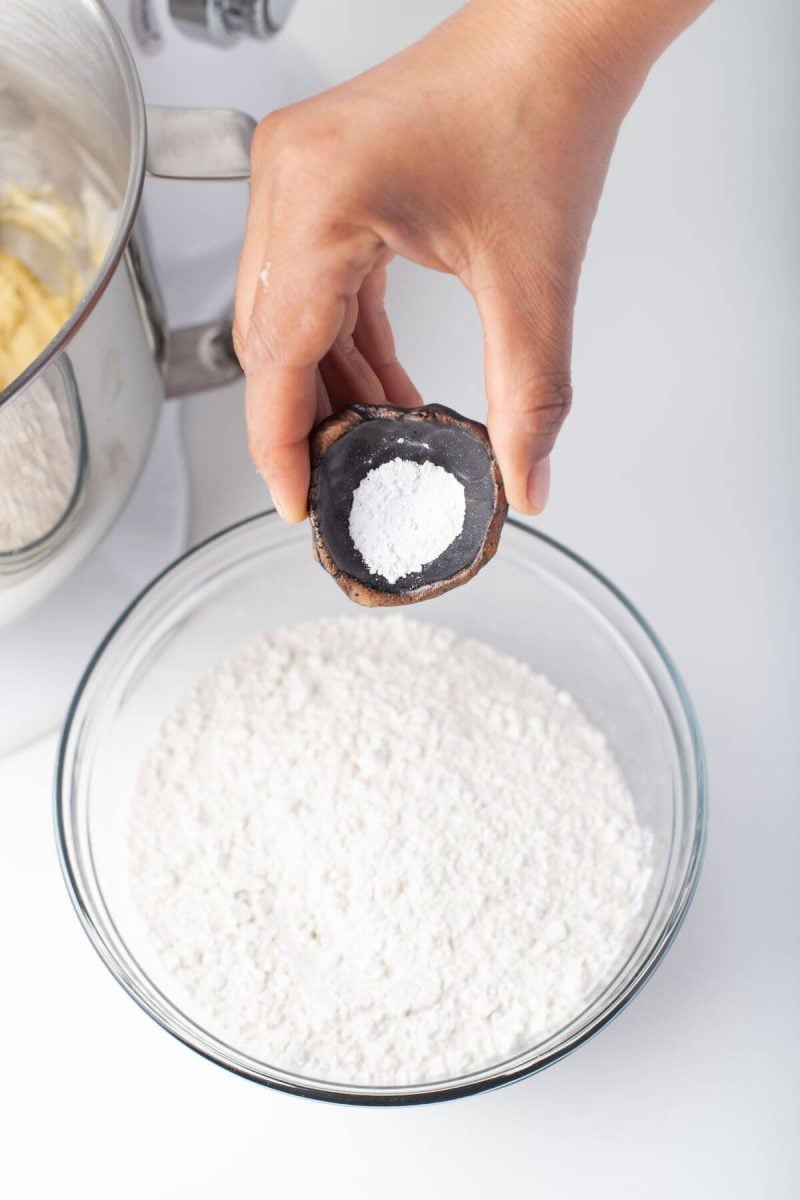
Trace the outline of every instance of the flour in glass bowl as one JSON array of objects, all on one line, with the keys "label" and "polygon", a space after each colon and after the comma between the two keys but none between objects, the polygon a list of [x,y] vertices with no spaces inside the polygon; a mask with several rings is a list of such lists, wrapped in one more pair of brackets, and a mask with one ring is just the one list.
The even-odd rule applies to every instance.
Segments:
[{"label": "flour in glass bowl", "polygon": [[318,620],[251,641],[201,679],[168,716],[141,767],[132,804],[129,840],[131,892],[157,952],[195,1019],[235,1048],[284,1070],[339,1083],[395,1087],[451,1078],[507,1059],[548,1037],[583,1010],[588,996],[617,969],[633,932],[647,871],[645,842],[628,789],[601,733],[589,724],[572,699],[518,661],[443,627],[393,616]]}]

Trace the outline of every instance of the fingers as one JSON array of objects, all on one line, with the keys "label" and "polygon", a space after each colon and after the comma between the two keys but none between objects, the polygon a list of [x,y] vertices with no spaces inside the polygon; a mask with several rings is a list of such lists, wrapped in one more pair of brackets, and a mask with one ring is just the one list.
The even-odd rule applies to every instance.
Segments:
[{"label": "fingers", "polygon": [[354,296],[347,298],[343,323],[330,350],[320,364],[320,373],[330,399],[332,410],[337,411],[349,403],[378,404],[386,403],[386,396],[381,382],[370,364],[355,344],[353,335],[359,309],[359,299]]},{"label": "fingers", "polygon": [[[380,253],[380,239],[370,232],[336,218],[342,207],[333,188],[309,187],[309,179],[319,175],[321,168],[302,137],[294,137],[292,120],[284,112],[262,122],[253,141],[251,200],[237,281],[234,344],[246,377],[246,412],[250,453],[269,485],[278,510],[289,521],[301,520],[306,514],[309,477],[308,434],[318,420],[329,414],[354,371],[360,373],[359,391],[383,392],[368,365],[355,364],[345,337],[326,380],[319,365],[334,343],[348,314],[351,331],[355,323],[355,295]],[[323,176],[331,186],[336,177]]]},{"label": "fingers", "polygon": [[421,397],[397,359],[393,335],[384,304],[387,281],[386,266],[377,266],[367,275],[356,298],[349,298],[342,327],[331,349],[320,364],[320,370],[328,391],[334,411],[350,403],[385,404],[412,407],[422,403]]},{"label": "fingers", "polygon": [[318,370],[316,373],[315,380],[317,399],[317,404],[315,424],[324,420],[332,414],[333,410],[329,395],[324,382]]},{"label": "fingers", "polygon": [[251,196],[238,268],[235,291],[235,335],[238,353],[241,348],[248,327],[258,288],[264,285],[264,278],[268,279],[269,271],[266,249],[269,239],[269,214],[271,206],[271,188],[268,180],[259,181],[257,175],[259,156],[254,152],[252,162],[253,176],[251,186]]},{"label": "fingers", "polygon": [[[269,484],[278,511],[289,521],[302,520],[306,515],[309,478],[308,436],[319,416],[334,400],[329,391],[337,381],[333,371],[327,380],[317,367],[335,341],[362,282],[379,253],[379,239],[361,230],[334,230],[299,219],[279,220],[272,210],[262,268],[257,274],[249,320],[237,306],[236,347],[246,375],[246,412],[251,456]],[[246,306],[253,275],[250,263],[240,292],[240,303]]]},{"label": "fingers", "polygon": [[310,471],[309,464],[308,435],[316,421],[319,401],[316,370],[284,370],[247,375],[245,391],[245,406],[250,454],[269,487],[275,506],[282,517],[289,522],[302,521],[306,515]]},{"label": "fingers", "polygon": [[355,344],[371,367],[381,384],[387,403],[405,407],[414,407],[422,404],[422,398],[397,359],[393,333],[384,304],[387,281],[386,266],[381,266],[374,269],[363,282],[358,297],[358,315],[353,334]]},{"label": "fingers", "polygon": [[548,280],[522,280],[517,264],[495,263],[479,285],[470,284],[479,309],[484,334],[486,386],[488,402],[488,428],[501,470],[510,504],[520,512],[531,514],[540,513],[548,500],[550,474],[549,455],[570,408],[572,395],[569,372],[574,294],[571,286],[566,293]]}]

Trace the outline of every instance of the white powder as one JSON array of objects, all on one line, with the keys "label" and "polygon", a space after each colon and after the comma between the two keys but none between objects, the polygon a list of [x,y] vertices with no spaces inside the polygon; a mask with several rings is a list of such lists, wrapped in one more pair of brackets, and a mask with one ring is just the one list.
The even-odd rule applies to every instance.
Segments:
[{"label": "white powder", "polygon": [[588,993],[610,977],[631,937],[646,872],[642,837],[629,793],[602,735],[586,721],[571,698],[521,663],[444,628],[394,616],[316,621],[252,641],[200,681],[169,717],[141,767],[130,820],[131,891],[159,954],[195,1017],[234,1046],[278,1067],[331,1081],[394,1086],[447,1078],[505,1059],[549,1036],[583,1009]]},{"label": "white powder", "polygon": [[0,552],[6,553],[20,550],[43,538],[59,523],[71,501],[77,481],[78,451],[67,434],[58,403],[44,382],[39,380],[16,400],[0,409]]},{"label": "white powder", "polygon": [[349,531],[354,545],[372,574],[379,575],[390,583],[418,571],[441,555],[462,531],[465,517],[465,495],[463,485],[451,472],[428,461],[421,464],[397,457],[367,473],[355,490],[349,520]]}]

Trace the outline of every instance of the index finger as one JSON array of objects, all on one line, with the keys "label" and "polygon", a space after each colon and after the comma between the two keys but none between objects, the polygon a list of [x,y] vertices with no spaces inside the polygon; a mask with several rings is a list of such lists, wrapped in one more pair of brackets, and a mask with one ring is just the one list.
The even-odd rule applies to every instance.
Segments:
[{"label": "index finger", "polygon": [[380,239],[365,230],[340,231],[302,230],[295,224],[290,230],[272,226],[248,325],[239,351],[246,378],[246,412],[251,456],[268,482],[278,511],[289,521],[300,521],[306,516],[309,479],[308,436],[315,422],[317,410],[317,365],[331,347],[341,327],[348,298],[355,296],[380,252]]}]

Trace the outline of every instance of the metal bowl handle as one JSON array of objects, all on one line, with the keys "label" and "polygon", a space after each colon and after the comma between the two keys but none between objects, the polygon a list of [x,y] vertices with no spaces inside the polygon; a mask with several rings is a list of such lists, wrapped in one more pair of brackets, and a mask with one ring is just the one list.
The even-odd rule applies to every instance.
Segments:
[{"label": "metal bowl handle", "polygon": [[247,180],[250,174],[250,146],[257,121],[248,115],[232,109],[181,108],[147,105],[147,139],[146,170],[150,176],[180,180]]},{"label": "metal bowl handle", "polygon": [[[176,180],[247,180],[250,174],[250,147],[256,123],[252,117],[237,110],[169,107],[147,105],[146,171],[150,176]],[[215,321],[172,330],[168,329],[162,318],[158,323],[164,346],[162,369],[166,398],[172,398],[214,389],[235,381],[242,374],[232,343],[232,318],[230,311]],[[139,235],[139,258],[150,260]],[[150,264],[150,291],[158,287]]]}]

